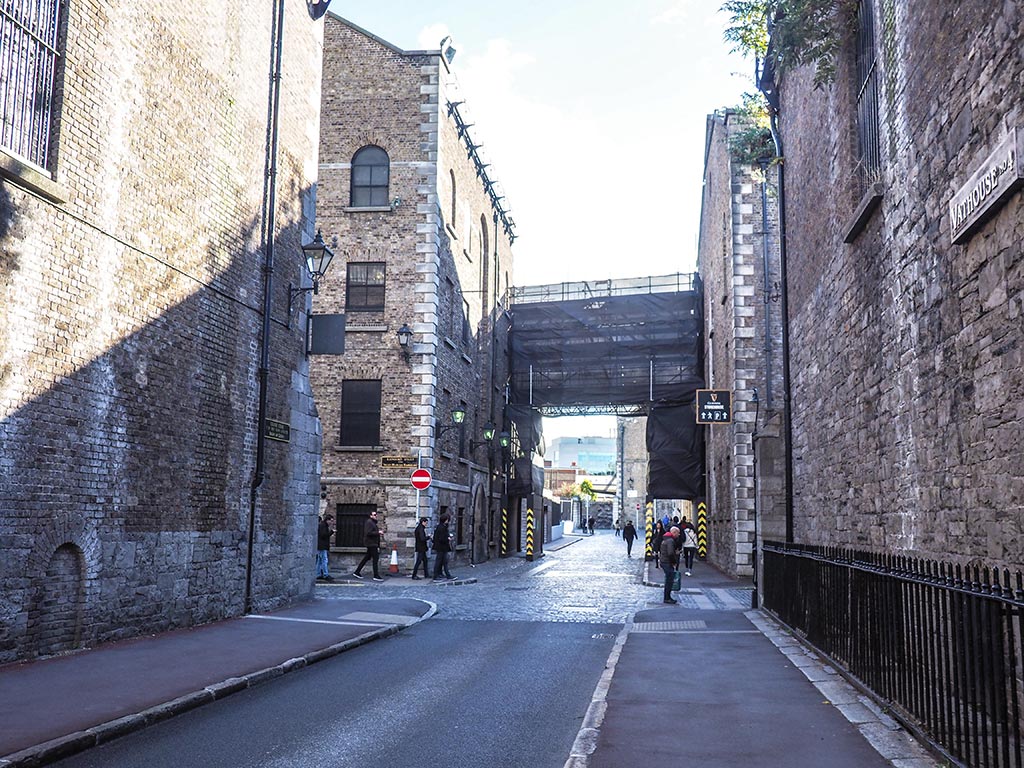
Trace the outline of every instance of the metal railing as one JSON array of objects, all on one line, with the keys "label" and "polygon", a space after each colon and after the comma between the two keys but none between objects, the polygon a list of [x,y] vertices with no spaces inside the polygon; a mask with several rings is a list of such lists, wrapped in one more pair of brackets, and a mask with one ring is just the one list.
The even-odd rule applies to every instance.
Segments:
[{"label": "metal railing", "polygon": [[985,768],[1021,768],[1023,762],[1024,658],[1024,577],[1019,573],[835,548],[764,542],[764,606],[893,709],[958,765]]},{"label": "metal railing", "polygon": [[534,286],[512,287],[510,296],[512,304],[574,300],[631,295],[694,291],[695,274],[691,273],[676,273],[669,275],[587,281],[566,282]]}]

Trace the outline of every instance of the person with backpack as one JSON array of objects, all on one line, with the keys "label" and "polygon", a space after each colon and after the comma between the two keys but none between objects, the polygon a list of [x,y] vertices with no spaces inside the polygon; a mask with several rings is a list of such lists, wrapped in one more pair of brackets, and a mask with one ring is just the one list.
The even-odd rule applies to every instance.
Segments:
[{"label": "person with backpack", "polygon": [[683,545],[682,549],[686,576],[692,576],[692,570],[694,558],[698,547],[698,543],[695,530],[692,526],[688,526],[683,530],[682,535]]},{"label": "person with backpack", "polygon": [[673,589],[678,562],[678,556],[674,538],[679,535],[679,530],[676,526],[664,534],[660,547],[660,564],[665,576],[663,602],[667,604],[676,604],[678,601],[672,597],[671,593]]},{"label": "person with backpack", "polygon": [[639,536],[632,521],[627,521],[623,530],[622,536],[626,543],[627,549],[627,557],[631,559],[631,552],[634,540]]},{"label": "person with backpack", "polygon": [[424,516],[419,518],[419,522],[414,531],[415,547],[415,554],[416,558],[411,576],[413,580],[420,579],[417,573],[421,564],[423,568],[423,579],[428,578],[428,537],[426,529],[426,525],[428,518]]},{"label": "person with backpack", "polygon": [[448,568],[447,562],[451,548],[451,539],[448,526],[449,516],[445,514],[440,517],[439,523],[433,534],[432,544],[435,555],[433,578],[435,582],[454,579]]}]

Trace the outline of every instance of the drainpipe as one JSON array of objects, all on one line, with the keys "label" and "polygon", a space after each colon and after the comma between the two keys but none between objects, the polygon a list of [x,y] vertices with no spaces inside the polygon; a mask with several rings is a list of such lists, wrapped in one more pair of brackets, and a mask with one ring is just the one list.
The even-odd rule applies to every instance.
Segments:
[{"label": "drainpipe", "polygon": [[775,99],[777,104],[772,105],[770,126],[777,157],[778,181],[778,208],[780,235],[779,252],[780,252],[781,316],[784,405],[783,409],[785,450],[785,507],[786,543],[794,542],[792,417],[792,385],[790,359],[790,323],[788,305],[787,243],[785,181],[785,159],[781,134],[778,123],[779,108],[776,91]]},{"label": "drainpipe", "polygon": [[265,433],[267,418],[270,354],[271,315],[273,288],[277,167],[277,154],[279,134],[279,111],[283,40],[284,0],[278,0],[272,33],[270,82],[263,204],[263,217],[261,236],[264,255],[262,325],[258,374],[259,389],[255,465],[251,484],[248,522],[243,610],[246,615],[252,613],[253,605],[252,589],[256,527],[256,510],[260,488],[265,476]]}]

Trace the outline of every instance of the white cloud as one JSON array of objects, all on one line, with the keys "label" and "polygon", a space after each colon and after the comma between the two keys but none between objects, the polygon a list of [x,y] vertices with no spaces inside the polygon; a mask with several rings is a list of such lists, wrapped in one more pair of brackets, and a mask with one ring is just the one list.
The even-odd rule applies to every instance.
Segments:
[{"label": "white cloud", "polygon": [[450,34],[447,24],[441,23],[434,23],[422,29],[417,36],[418,48],[421,50],[438,50],[443,39]]}]

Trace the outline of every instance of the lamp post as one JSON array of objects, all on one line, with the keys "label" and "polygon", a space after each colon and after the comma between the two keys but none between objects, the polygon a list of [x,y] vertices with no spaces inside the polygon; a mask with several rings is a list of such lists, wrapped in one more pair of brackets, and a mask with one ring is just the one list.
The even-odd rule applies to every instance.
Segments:
[{"label": "lamp post", "polygon": [[759,398],[757,389],[753,387],[751,400],[755,406],[755,418],[751,438],[753,463],[752,467],[753,475],[753,521],[754,525],[752,553],[753,579],[753,588],[751,602],[751,608],[756,610],[759,606],[758,552],[758,489],[757,456],[758,425],[759,413]]}]

